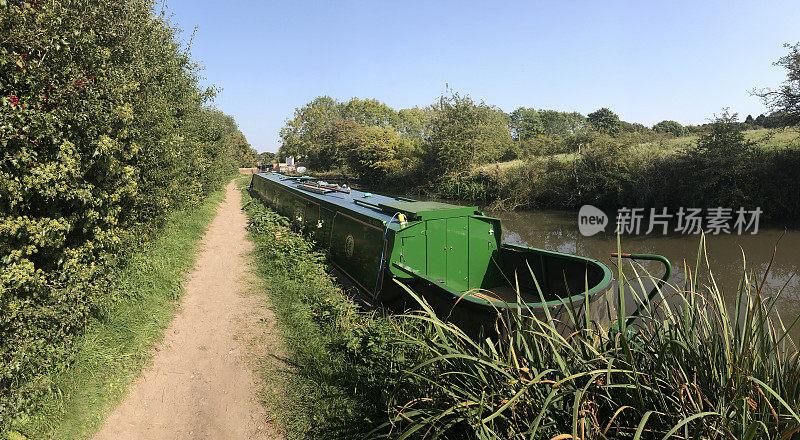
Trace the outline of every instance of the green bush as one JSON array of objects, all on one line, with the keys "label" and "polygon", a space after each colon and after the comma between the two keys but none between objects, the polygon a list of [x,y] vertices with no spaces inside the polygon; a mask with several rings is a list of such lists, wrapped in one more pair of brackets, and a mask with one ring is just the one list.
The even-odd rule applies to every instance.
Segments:
[{"label": "green bush", "polygon": [[45,372],[63,367],[71,361],[72,342],[89,317],[112,300],[106,290],[108,270],[124,256],[123,250],[137,244],[173,209],[195,205],[234,171],[238,143],[232,142],[238,131],[232,119],[204,105],[214,92],[198,87],[197,67],[175,39],[175,29],[160,15],[155,15],[150,1],[109,2],[98,0],[47,2],[0,1],[0,151],[0,330],[0,426],[14,416],[22,417],[34,399],[49,391],[35,380]]}]

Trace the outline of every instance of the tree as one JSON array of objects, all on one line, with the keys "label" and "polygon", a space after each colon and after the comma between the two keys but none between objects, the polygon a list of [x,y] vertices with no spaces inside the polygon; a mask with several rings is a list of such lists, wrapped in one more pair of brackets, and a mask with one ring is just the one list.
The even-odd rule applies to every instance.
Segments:
[{"label": "tree", "polygon": [[769,114],[764,118],[763,125],[766,128],[782,128],[796,124],[796,118],[792,115],[787,112],[783,111],[774,111]]},{"label": "tree", "polygon": [[364,126],[375,126],[383,128],[395,128],[398,124],[398,112],[376,99],[360,99],[355,97],[344,103],[339,105],[339,109],[338,116],[347,119],[352,120]]},{"label": "tree", "polygon": [[400,170],[403,164],[402,159],[405,150],[410,149],[411,141],[398,135],[395,131],[387,128],[358,126],[356,130],[351,131],[345,139],[346,144],[341,145],[342,149],[346,152],[347,164],[350,171],[363,182],[370,183],[379,183],[386,175]]},{"label": "tree", "polygon": [[318,146],[319,136],[340,114],[340,105],[332,98],[328,96],[320,96],[300,108],[295,109],[294,118],[288,121],[280,131],[282,142],[278,153],[281,158],[292,156],[299,160],[308,156]]},{"label": "tree", "polygon": [[396,128],[400,134],[412,140],[415,144],[419,144],[425,137],[427,128],[430,121],[430,117],[429,112],[418,107],[398,110],[398,119]]},{"label": "tree", "polygon": [[746,140],[742,125],[738,123],[736,114],[729,114],[727,110],[710,125],[710,131],[700,136],[696,145],[688,150],[688,167],[685,172],[695,174],[688,180],[696,183],[692,189],[694,193],[693,202],[700,206],[723,206],[728,207],[749,205],[751,190],[758,185],[747,179],[753,179],[752,166],[757,151],[754,143]]},{"label": "tree", "polygon": [[651,129],[647,127],[640,123],[631,123],[624,121],[620,121],[620,131],[628,133],[638,133],[642,134],[647,133],[651,131]]},{"label": "tree", "polygon": [[790,49],[788,53],[773,64],[787,69],[787,78],[781,86],[775,90],[767,88],[752,92],[757,96],[761,97],[765,104],[775,113],[781,113],[783,117],[782,121],[786,125],[796,125],[800,123],[800,42],[793,45],[786,43],[784,47]]},{"label": "tree", "polygon": [[520,107],[512,112],[509,116],[509,126],[512,138],[517,141],[526,140],[545,133],[543,125],[538,113],[535,109],[531,108]]},{"label": "tree", "polygon": [[353,140],[359,137],[353,134],[364,128],[361,124],[352,120],[348,120],[339,118],[330,123],[317,137],[314,144],[314,148],[310,149],[308,155],[308,162],[311,169],[318,171],[327,171],[336,168],[342,168],[346,163],[346,156],[347,150],[353,148]]},{"label": "tree", "polygon": [[753,115],[748,114],[744,122],[744,123],[753,126],[751,125],[755,125],[755,119],[751,116]]},{"label": "tree", "polygon": [[255,166],[257,151],[254,150],[247,141],[245,137],[241,132],[238,131],[230,134],[230,143],[233,147],[236,160],[239,167],[251,167]]},{"label": "tree", "polygon": [[620,128],[620,119],[614,112],[605,107],[587,115],[587,120],[592,127],[596,130],[603,133],[614,135],[618,133]]},{"label": "tree", "polygon": [[468,97],[454,93],[449,96],[443,95],[430,109],[431,120],[425,146],[429,162],[429,170],[435,174],[458,172],[480,163],[494,162],[508,149],[512,142],[508,129],[508,116],[500,110],[484,103],[476,103]]},{"label": "tree", "polygon": [[658,123],[653,126],[653,130],[659,133],[667,133],[677,137],[685,134],[685,130],[683,126],[679,123],[675,121],[669,120],[665,120]]},{"label": "tree", "polygon": [[537,113],[540,119],[544,134],[551,137],[562,136],[567,136],[575,133],[586,126],[586,117],[577,112],[562,112],[554,110],[545,110],[539,109]]},{"label": "tree", "polygon": [[277,157],[276,153],[270,152],[263,152],[258,154],[257,159],[259,161],[264,165],[268,165],[276,162]]},{"label": "tree", "polygon": [[234,171],[237,148],[247,144],[232,118],[206,105],[214,92],[199,85],[198,67],[180,41],[178,30],[161,14],[156,13],[150,0],[45,2],[0,0],[0,153],[0,349],[0,431],[27,417],[25,413],[54,388],[45,378],[73,360],[81,331],[93,315],[102,315],[127,293],[107,288],[131,250],[151,239],[170,210],[190,207],[226,182]]}]

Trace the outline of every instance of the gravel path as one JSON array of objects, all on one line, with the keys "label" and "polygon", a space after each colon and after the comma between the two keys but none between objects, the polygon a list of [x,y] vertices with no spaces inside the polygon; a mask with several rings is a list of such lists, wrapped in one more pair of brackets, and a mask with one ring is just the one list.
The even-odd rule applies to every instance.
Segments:
[{"label": "gravel path", "polygon": [[251,274],[248,253],[252,247],[246,236],[246,216],[241,210],[241,194],[232,181],[227,187],[227,194],[205,236],[196,265],[184,284],[185,290],[181,309],[165,332],[165,338],[158,348],[151,365],[133,385],[127,398],[110,415],[101,431],[95,436],[95,440],[152,439],[277,439],[282,438],[269,420],[258,398],[263,387],[251,370],[257,367],[253,354],[261,358],[278,355],[279,339],[272,312],[265,308],[257,296],[244,294],[255,280]]}]

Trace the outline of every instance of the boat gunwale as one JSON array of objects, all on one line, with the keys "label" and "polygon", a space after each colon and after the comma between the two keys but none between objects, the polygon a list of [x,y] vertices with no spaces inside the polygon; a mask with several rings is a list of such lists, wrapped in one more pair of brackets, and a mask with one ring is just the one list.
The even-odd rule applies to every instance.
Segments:
[{"label": "boat gunwale", "polygon": [[[544,302],[525,302],[521,303],[498,300],[489,300],[472,296],[470,292],[477,289],[469,289],[463,292],[458,291],[454,289],[446,284],[438,283],[431,278],[401,263],[395,262],[391,265],[412,276],[427,282],[448,293],[458,299],[477,306],[483,306],[500,307],[513,309],[524,308],[528,308],[532,309],[546,307],[550,308],[571,303],[576,304],[580,304],[584,302],[587,295],[590,297],[589,302],[593,301],[592,297],[609,289],[611,285],[611,272],[606,266],[599,261],[583,257],[575,256],[577,259],[586,260],[599,266],[604,270],[604,278],[589,290],[568,297],[564,297]],[[524,248],[528,250],[537,250],[555,254],[562,256],[573,256],[570,254],[565,254],[533,248]],[[482,290],[491,291],[491,289],[479,289]]]},{"label": "boat gunwale", "polygon": [[[551,307],[571,303],[582,303],[588,294],[590,298],[597,294],[608,290],[612,283],[613,277],[610,269],[603,263],[593,258],[538,248],[524,246],[508,243],[502,243],[500,247],[518,251],[539,254],[544,254],[556,257],[585,263],[588,271],[588,265],[592,264],[602,270],[603,276],[601,280],[580,293],[543,302],[536,302],[510,303],[500,300],[489,300],[472,296],[469,293],[472,289],[461,292],[445,284],[438,283],[427,276],[401,263],[394,262],[386,268],[392,274],[391,268],[395,267],[404,273],[428,282],[437,287],[444,290],[456,298],[460,298],[470,304],[477,306],[501,307],[514,309],[522,307],[531,308]],[[332,208],[335,220],[336,215],[341,215],[378,230],[391,229],[395,234],[424,222],[424,220],[411,221],[407,225],[395,224],[352,208],[344,203],[338,203],[323,196],[330,195],[308,192],[287,184],[282,180],[276,180],[265,177],[269,175],[281,176],[274,173],[259,173],[254,175],[252,179],[257,175],[286,189],[306,202],[322,207],[335,207],[347,209],[347,213]],[[498,218],[487,216],[477,210],[473,217],[494,220],[501,222]],[[385,276],[378,274],[380,281],[380,291],[384,286]],[[386,248],[380,257],[386,258],[390,250]],[[374,212],[383,216],[391,218],[388,214],[381,212]],[[351,275],[343,271],[349,278],[356,280]],[[374,222],[381,222],[382,227],[377,226]],[[359,206],[356,202],[354,197],[352,205]],[[367,290],[364,286],[358,283],[361,288]],[[288,182],[297,182],[293,178]],[[383,197],[395,197],[378,194]],[[341,269],[338,264],[334,264],[337,268]],[[366,220],[358,219],[356,215]]]}]

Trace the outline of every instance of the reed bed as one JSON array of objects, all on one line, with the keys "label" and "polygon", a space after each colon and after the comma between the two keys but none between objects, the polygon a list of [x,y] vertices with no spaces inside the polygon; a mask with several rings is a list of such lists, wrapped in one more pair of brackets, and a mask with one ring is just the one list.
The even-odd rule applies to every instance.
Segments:
[{"label": "reed bed", "polygon": [[[788,439],[800,436],[800,378],[796,345],[787,334],[799,318],[785,324],[777,310],[784,288],[772,293],[762,290],[767,274],[748,272],[744,257],[736,304],[726,304],[722,292],[715,283],[702,239],[694,267],[685,267],[686,280],[683,286],[667,285],[648,298],[642,295],[647,279],[654,279],[643,266],[630,262],[632,277],[622,272],[623,260],[618,260],[619,299],[606,323],[588,321],[571,306],[567,317],[553,318],[544,307],[545,319],[538,319],[529,309],[498,316],[497,331],[490,337],[473,337],[437,317],[436,313],[409,288],[408,292],[418,300],[422,310],[401,317],[419,323],[425,330],[404,334],[402,343],[414,344],[426,354],[426,360],[405,371],[407,382],[416,388],[415,393],[404,392],[389,403],[390,421],[375,431],[396,438],[551,439]],[[634,320],[624,304],[633,295],[643,312]]]}]

